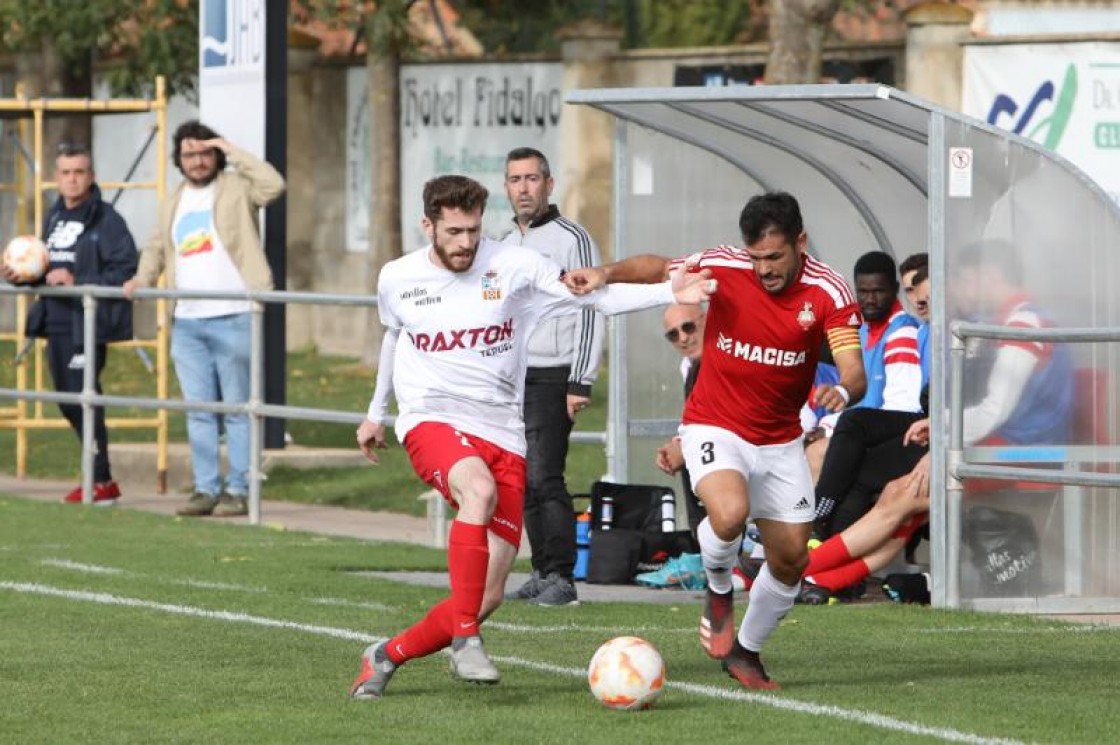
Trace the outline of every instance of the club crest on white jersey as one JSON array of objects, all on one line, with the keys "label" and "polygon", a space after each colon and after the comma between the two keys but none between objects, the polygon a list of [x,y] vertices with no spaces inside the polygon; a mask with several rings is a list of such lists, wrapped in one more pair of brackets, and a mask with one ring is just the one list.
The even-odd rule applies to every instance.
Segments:
[{"label": "club crest on white jersey", "polygon": [[484,274],[481,279],[482,297],[485,300],[500,300],[502,296],[501,282],[497,272],[491,269]]}]

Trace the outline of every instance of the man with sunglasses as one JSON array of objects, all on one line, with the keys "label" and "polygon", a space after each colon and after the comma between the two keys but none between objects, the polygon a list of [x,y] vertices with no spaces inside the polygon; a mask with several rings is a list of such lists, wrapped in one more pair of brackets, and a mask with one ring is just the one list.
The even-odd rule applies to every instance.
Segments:
[{"label": "man with sunglasses", "polygon": [[[684,393],[686,400],[695,385],[700,369],[704,331],[705,310],[700,306],[674,304],[667,307],[663,315],[664,337],[681,355],[680,371],[684,382]],[[659,469],[669,475],[682,474],[686,510],[690,529],[694,536],[700,523],[706,515],[703,504],[693,491],[689,474],[686,468],[679,437],[674,437],[657,449],[655,463]]]},{"label": "man with sunglasses", "polygon": [[[124,285],[128,297],[135,288],[153,286],[161,274],[166,274],[168,287],[181,290],[241,292],[272,289],[272,274],[261,243],[258,226],[258,210],[279,198],[285,189],[284,179],[271,165],[234,146],[200,121],[187,121],[173,134],[173,160],[185,179],[161,206],[156,235],[144,250],[136,276]],[[243,300],[189,300],[174,303],[171,353],[185,401],[247,402],[250,383],[250,302]],[[223,416],[228,445],[229,470],[223,486],[220,470],[218,414],[193,410],[186,415],[194,486],[190,501],[177,512],[183,516],[239,517],[247,514],[250,425],[246,414]]]},{"label": "man with sunglasses", "polygon": [[[45,219],[43,234],[49,253],[49,266],[42,283],[51,286],[97,285],[120,286],[136,271],[137,249],[125,221],[103,197],[96,183],[91,151],[85,144],[64,142],[58,149],[55,163],[58,198]],[[27,320],[28,336],[46,336],[48,365],[56,391],[74,393],[82,391],[85,360],[82,304],[80,298],[42,297],[33,305]],[[101,299],[97,303],[95,389],[101,394],[100,376],[106,361],[107,343],[132,339],[133,332],[131,302]],[[108,450],[108,437],[103,406],[94,408],[94,504],[114,504],[121,497],[119,486],[112,478]],[[58,407],[80,439],[82,435],[82,406],[62,403]],[[80,486],[63,498],[66,503],[81,503],[82,493]],[[16,276],[4,265],[3,276],[12,283]]]}]

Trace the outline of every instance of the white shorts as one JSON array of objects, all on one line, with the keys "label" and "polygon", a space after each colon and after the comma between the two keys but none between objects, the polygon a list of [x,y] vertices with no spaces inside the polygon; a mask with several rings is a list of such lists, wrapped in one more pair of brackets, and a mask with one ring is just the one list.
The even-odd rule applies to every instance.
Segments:
[{"label": "white shorts", "polygon": [[693,489],[710,473],[722,470],[733,470],[743,475],[749,486],[750,515],[752,519],[770,519],[787,523],[806,523],[815,520],[815,498],[811,475],[801,438],[784,444],[761,446],[752,444],[726,429],[707,425],[692,424],[679,427],[681,446]]}]

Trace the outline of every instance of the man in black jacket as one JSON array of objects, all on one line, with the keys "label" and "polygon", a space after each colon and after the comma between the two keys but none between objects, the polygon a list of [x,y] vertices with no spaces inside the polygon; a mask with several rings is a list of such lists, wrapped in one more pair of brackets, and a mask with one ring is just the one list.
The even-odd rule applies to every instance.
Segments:
[{"label": "man in black jacket", "polygon": [[[49,268],[41,282],[51,286],[95,285],[120,286],[136,272],[138,256],[134,241],[123,219],[103,198],[96,184],[91,152],[87,146],[80,144],[64,144],[59,147],[56,162],[56,180],[59,197],[46,217],[43,234],[49,253]],[[83,384],[84,350],[82,305],[79,298],[43,297],[30,310],[27,326],[29,336],[46,336],[48,363],[55,389],[60,392],[80,392]],[[96,344],[96,390],[101,393],[100,376],[105,363],[107,343],[132,339],[132,304],[126,300],[102,300],[97,303]],[[120,496],[120,489],[111,476],[104,408],[95,407],[94,503],[113,504]],[[74,404],[60,404],[60,409],[80,438],[82,431],[82,407]],[[64,501],[71,503],[81,502],[81,487],[69,493]],[[11,283],[16,277],[5,265],[3,275]]]}]

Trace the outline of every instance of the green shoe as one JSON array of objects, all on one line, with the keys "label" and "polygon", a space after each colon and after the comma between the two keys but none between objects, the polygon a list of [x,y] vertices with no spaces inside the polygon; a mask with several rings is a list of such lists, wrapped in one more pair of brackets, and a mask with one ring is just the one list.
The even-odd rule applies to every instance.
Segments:
[{"label": "green shoe", "polygon": [[200,492],[194,492],[185,506],[177,510],[176,514],[180,516],[207,516],[213,513],[218,502],[217,498],[211,495]]},{"label": "green shoe", "polygon": [[246,516],[248,513],[247,498],[245,495],[233,495],[223,492],[213,509],[212,514],[215,517],[229,517]]}]

